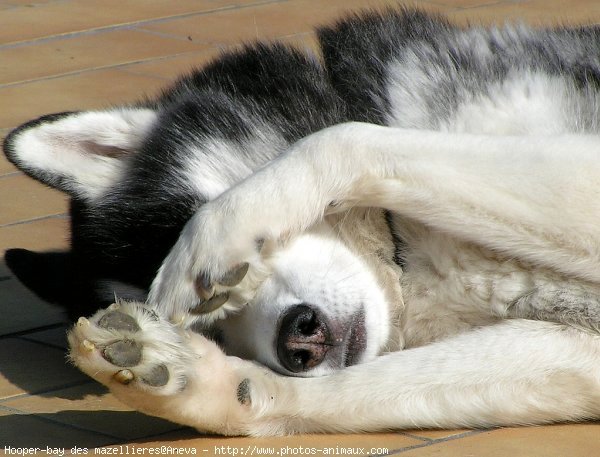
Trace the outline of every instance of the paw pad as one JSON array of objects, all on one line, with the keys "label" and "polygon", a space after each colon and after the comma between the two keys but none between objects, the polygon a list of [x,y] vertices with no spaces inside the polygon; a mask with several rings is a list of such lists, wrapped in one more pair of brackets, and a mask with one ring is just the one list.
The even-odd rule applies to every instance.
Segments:
[{"label": "paw pad", "polygon": [[161,387],[167,384],[169,380],[170,375],[168,369],[163,363],[152,368],[148,374],[140,378],[146,384],[153,387]]},{"label": "paw pad", "polygon": [[103,351],[103,357],[115,366],[124,367],[130,367],[138,365],[141,361],[142,357],[142,346],[138,343],[132,340],[120,340],[106,346]]},{"label": "paw pad", "polygon": [[108,312],[98,321],[97,325],[102,328],[109,330],[136,332],[140,330],[139,326],[135,319],[131,316],[120,311],[113,310]]},{"label": "paw pad", "polygon": [[246,378],[239,383],[237,390],[237,399],[240,404],[246,405],[251,403],[250,390],[250,380]]}]

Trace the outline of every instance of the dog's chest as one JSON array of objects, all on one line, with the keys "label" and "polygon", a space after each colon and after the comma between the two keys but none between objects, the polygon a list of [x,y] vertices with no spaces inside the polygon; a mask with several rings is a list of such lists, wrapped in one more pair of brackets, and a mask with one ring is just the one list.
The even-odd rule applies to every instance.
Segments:
[{"label": "dog's chest", "polygon": [[402,318],[402,331],[406,347],[414,347],[465,331],[473,327],[487,325],[499,320],[506,315],[507,308],[517,299],[552,280],[553,274],[543,270],[534,269],[515,260],[504,259],[490,251],[423,228],[420,235],[412,232],[407,244],[405,271],[401,278],[405,308]]}]

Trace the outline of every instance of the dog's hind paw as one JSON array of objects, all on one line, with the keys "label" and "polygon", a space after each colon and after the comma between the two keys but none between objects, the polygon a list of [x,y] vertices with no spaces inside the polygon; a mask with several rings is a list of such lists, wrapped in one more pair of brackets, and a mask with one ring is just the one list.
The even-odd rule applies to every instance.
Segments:
[{"label": "dog's hind paw", "polygon": [[82,371],[108,387],[114,395],[126,404],[140,411],[199,429],[224,434],[243,434],[251,432],[249,428],[253,418],[253,406],[264,387],[265,379],[273,376],[270,372],[249,362],[226,356],[216,344],[200,335],[181,328],[137,303],[120,303],[100,311],[89,319],[81,318],[69,332],[70,358]]}]

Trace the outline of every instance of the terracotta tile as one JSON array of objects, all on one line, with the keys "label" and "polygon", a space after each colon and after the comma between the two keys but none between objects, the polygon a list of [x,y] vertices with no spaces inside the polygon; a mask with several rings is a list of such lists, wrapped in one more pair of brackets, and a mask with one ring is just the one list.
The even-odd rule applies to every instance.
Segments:
[{"label": "terracotta tile", "polygon": [[1,405],[30,414],[42,415],[56,421],[76,427],[123,439],[131,440],[178,430],[183,427],[164,420],[149,416],[133,411],[114,398],[103,386],[95,382],[91,382],[80,386],[51,392],[51,396],[41,395],[28,396],[6,401]]},{"label": "terracotta tile", "polygon": [[49,2],[24,0],[21,8],[14,8],[3,13],[3,26],[0,30],[0,43],[7,43],[38,39],[44,37],[91,30],[101,28],[119,26],[145,21],[161,19],[184,14],[203,13],[218,9],[256,2],[251,0],[179,0],[175,2],[166,2],[159,0],[129,0],[125,2],[118,0],[107,0],[59,2]]},{"label": "terracotta tile", "polygon": [[473,430],[463,429],[459,429],[455,430],[406,430],[405,432],[407,435],[428,440],[436,440],[460,437],[462,435],[467,435],[473,433]]},{"label": "terracotta tile", "polygon": [[0,227],[0,252],[10,248],[19,247],[34,250],[55,250],[66,249],[68,246],[68,233],[69,221],[67,217],[53,217],[10,226]]},{"label": "terracotta tile", "polygon": [[0,195],[2,195],[0,202],[0,226],[51,215],[62,214],[67,211],[67,201],[66,196],[62,193],[51,189],[24,175],[15,175],[0,179]]},{"label": "terracotta tile", "polygon": [[575,425],[561,425],[542,427],[527,427],[498,430],[476,434],[459,439],[446,441],[407,451],[403,454],[407,457],[425,457],[432,456],[456,457],[485,455],[487,457],[529,457],[533,456],[556,457],[586,457],[597,455],[599,448],[600,424],[577,424]]},{"label": "terracotta tile", "polygon": [[164,80],[147,76],[136,75],[116,70],[100,70],[52,79],[42,80],[8,87],[0,88],[0,98],[4,106],[11,108],[0,110],[0,127],[14,127],[26,121],[44,114],[72,110],[99,108],[106,108],[113,104],[131,102],[157,92],[159,88],[165,85]]},{"label": "terracotta tile", "polygon": [[[86,31],[78,36],[65,37],[22,47],[0,46],[0,58],[12,68],[4,70],[2,81],[41,78],[73,72],[81,73],[1,88],[0,136],[7,134],[6,129],[40,114],[65,110],[91,108],[138,99],[145,93],[152,93],[175,75],[210,57],[217,50],[204,48],[203,44],[232,45],[259,37],[282,37],[291,42],[310,42],[312,25],[326,23],[351,8],[390,3],[386,1],[332,0],[293,0],[248,8],[158,21],[153,20],[233,3],[215,0],[168,2],[157,0],[99,1],[10,0],[11,4],[30,4],[35,6],[3,9],[0,43],[39,38],[55,34]],[[162,429],[145,416],[128,411],[96,384],[84,381],[79,373],[64,366],[63,351],[21,339],[0,339],[0,397],[11,397],[0,403],[0,441],[16,447],[31,446],[94,447],[157,433],[175,426],[168,424]],[[341,435],[316,435],[266,439],[201,437],[195,431],[187,430],[138,440],[136,446],[148,447],[154,445],[194,446],[213,454],[216,446],[229,446],[241,449],[247,446],[264,446],[279,449],[283,446],[384,447],[409,455],[428,456],[482,455],[491,456],[588,456],[597,454],[600,424],[495,430],[491,432],[433,431],[410,431],[405,434]],[[537,24],[563,20],[593,23],[600,21],[599,3],[594,0],[532,0],[524,2],[493,0],[430,0],[416,3],[427,8],[448,12],[459,21],[503,22],[504,18],[521,19]],[[12,317],[0,320],[0,335],[62,321],[59,309],[44,304],[22,288],[0,262],[0,301],[3,313]],[[22,245],[35,250],[66,246],[67,218],[34,221],[0,228],[0,249]],[[46,191],[33,193],[40,202],[5,211],[3,177],[0,181],[0,217],[11,220],[36,212],[47,212]],[[61,327],[29,334],[24,337],[49,345],[63,347]],[[145,34],[132,29],[87,33],[94,29],[150,20],[140,25],[159,35]],[[12,397],[18,393],[58,388],[78,380],[86,384],[54,393],[50,396]],[[87,71],[94,68],[141,61],[115,70]],[[14,168],[0,157],[0,175],[14,172]],[[29,413],[18,415],[2,406],[7,404]],[[62,55],[51,46],[57,43],[64,44]],[[12,200],[18,186],[8,185]],[[49,56],[41,55],[41,50],[54,53]],[[32,191],[28,185],[23,187],[23,193]],[[126,36],[140,38],[123,41]]]},{"label": "terracotta tile", "polygon": [[[5,175],[14,173],[18,171],[16,167],[9,162],[4,155],[0,153],[0,177]],[[0,144],[2,144],[7,134],[9,133],[10,129],[6,128],[4,129],[0,129]]]},{"label": "terracotta tile", "polygon": [[431,3],[438,5],[442,5],[455,8],[461,8],[488,7],[493,8],[497,7],[501,3],[506,3],[501,0],[432,0]]},{"label": "terracotta tile", "polygon": [[67,363],[64,351],[15,338],[0,339],[0,359],[3,363],[0,367],[0,400],[26,393],[45,392],[62,388],[75,382],[86,382],[89,378]]},{"label": "terracotta tile", "polygon": [[18,170],[9,162],[5,158],[3,155],[0,155],[0,178],[4,177],[4,176],[13,174],[18,172]]},{"label": "terracotta tile", "polygon": [[230,44],[259,39],[270,39],[305,32],[311,31],[315,25],[324,24],[341,16],[346,12],[368,7],[379,7],[400,4],[392,0],[362,0],[333,1],[297,0],[290,2],[268,4],[236,10],[217,12],[209,15],[192,17],[145,26],[144,29],[156,31],[182,37],[190,37],[194,42],[215,45]]},{"label": "terracotta tile", "polygon": [[11,455],[5,448],[12,447],[16,456],[17,448],[23,453],[23,449],[40,448],[38,453],[42,455],[53,455],[47,452],[47,447],[64,449],[67,453],[72,447],[89,448],[104,446],[115,442],[114,438],[104,436],[56,423],[43,415],[39,417],[25,414],[17,414],[0,408],[0,442],[2,446],[2,454]]},{"label": "terracotta tile", "polygon": [[[220,55],[220,51],[214,47],[205,51],[189,53],[172,57],[163,58],[125,66],[121,70],[131,72],[137,74],[148,75],[165,79],[167,81],[175,80],[179,76],[187,73],[194,69],[205,65]],[[166,86],[168,82],[163,83]]]},{"label": "terracotta tile", "polygon": [[136,30],[119,30],[82,36],[75,39],[65,39],[46,41],[37,44],[0,49],[0,59],[5,63],[0,71],[0,84],[14,83],[76,72],[87,69],[96,69],[190,51],[203,46],[201,44],[182,39],[171,39]]},{"label": "terracotta tile", "polygon": [[[200,68],[218,57],[223,52],[237,48],[236,44],[219,49],[214,47],[204,51],[188,53],[181,55],[153,60],[121,67],[122,70],[139,74],[160,77],[170,81],[174,80],[177,76],[185,74],[196,68]],[[287,43],[300,49],[310,50],[313,52],[319,52],[315,35],[311,32],[305,32],[281,38],[280,41]]]},{"label": "terracotta tile", "polygon": [[544,26],[562,24],[592,24],[600,22],[600,3],[588,0],[571,0],[567,2],[560,0],[531,0],[526,2],[515,3],[511,2],[496,5],[492,8],[478,8],[459,10],[449,13],[449,16],[462,22],[503,24],[508,21],[526,22],[534,26]]},{"label": "terracotta tile", "polygon": [[328,455],[323,452],[323,448],[334,448],[330,453],[334,454],[336,448],[353,449],[358,450],[363,448],[367,454],[384,454],[386,449],[391,452],[407,448],[423,443],[423,441],[393,433],[344,435],[303,435],[282,437],[260,438],[234,437],[194,436],[194,431],[184,431],[150,439],[136,442],[145,447],[153,447],[165,443],[178,447],[195,448],[199,454],[208,455],[218,455],[220,448],[223,455],[229,446],[231,454],[236,449],[239,455],[245,451],[249,456],[252,450],[258,456],[258,448],[272,448],[277,455],[284,455],[280,450],[288,448],[293,448],[288,455],[299,455],[299,447],[314,448],[320,451],[314,455]]}]

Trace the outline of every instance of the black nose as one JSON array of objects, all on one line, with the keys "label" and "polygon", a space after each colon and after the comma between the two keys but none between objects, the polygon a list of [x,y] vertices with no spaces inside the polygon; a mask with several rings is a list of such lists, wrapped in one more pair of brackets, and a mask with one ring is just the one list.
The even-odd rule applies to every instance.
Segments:
[{"label": "black nose", "polygon": [[301,304],[290,308],[283,317],[280,324],[277,345],[277,354],[282,365],[291,372],[297,373],[309,370],[319,365],[324,359],[330,347],[329,328],[323,316],[310,306]]}]

